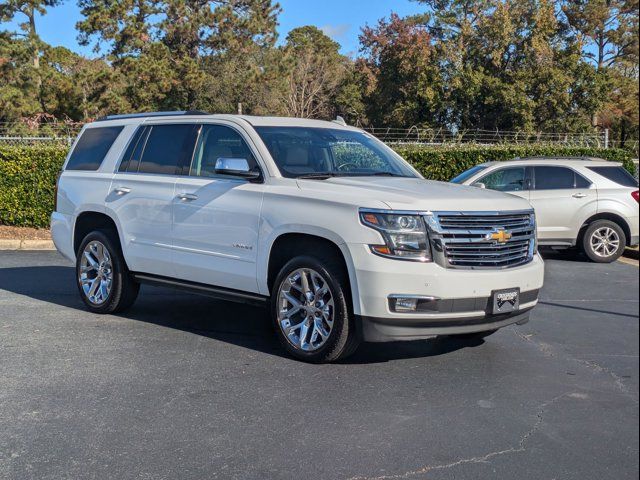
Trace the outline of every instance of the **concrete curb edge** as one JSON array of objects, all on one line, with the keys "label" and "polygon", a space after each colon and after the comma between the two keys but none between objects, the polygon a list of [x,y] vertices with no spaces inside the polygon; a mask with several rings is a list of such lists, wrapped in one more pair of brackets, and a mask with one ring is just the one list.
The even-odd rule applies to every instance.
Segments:
[{"label": "concrete curb edge", "polygon": [[38,240],[16,239],[0,239],[0,250],[55,250],[55,246],[52,240]]}]

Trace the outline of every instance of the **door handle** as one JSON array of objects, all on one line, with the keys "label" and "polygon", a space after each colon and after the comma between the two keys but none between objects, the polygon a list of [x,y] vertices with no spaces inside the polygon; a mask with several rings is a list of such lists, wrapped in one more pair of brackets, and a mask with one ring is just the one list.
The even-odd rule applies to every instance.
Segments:
[{"label": "door handle", "polygon": [[114,189],[114,193],[116,193],[116,195],[121,196],[125,195],[131,192],[131,189],[128,187],[118,187]]},{"label": "door handle", "polygon": [[587,197],[587,194],[583,193],[576,193],[572,195],[575,198],[583,198]]},{"label": "door handle", "polygon": [[177,195],[177,198],[182,201],[190,201],[197,200],[198,196],[196,194],[188,193],[182,193]]}]

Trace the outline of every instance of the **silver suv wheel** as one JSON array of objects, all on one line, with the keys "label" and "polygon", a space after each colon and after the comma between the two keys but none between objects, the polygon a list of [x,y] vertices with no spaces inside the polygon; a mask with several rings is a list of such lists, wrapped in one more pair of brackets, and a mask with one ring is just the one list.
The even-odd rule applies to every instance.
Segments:
[{"label": "silver suv wheel", "polygon": [[333,296],[326,280],[315,270],[308,268],[301,268],[293,271],[284,278],[279,287],[277,300],[278,310],[278,324],[287,341],[295,348],[307,352],[312,352],[317,350],[325,344],[331,333],[334,322],[335,308]]},{"label": "silver suv wheel", "polygon": [[99,241],[95,240],[88,243],[83,250],[78,275],[78,279],[85,296],[90,303],[96,305],[104,304],[108,299],[111,292],[113,281],[113,270],[111,257],[107,248]]},{"label": "silver suv wheel", "polygon": [[602,227],[594,231],[591,236],[590,241],[591,247],[595,255],[604,258],[610,257],[616,253],[620,247],[620,239],[617,232],[613,229],[609,227]]}]

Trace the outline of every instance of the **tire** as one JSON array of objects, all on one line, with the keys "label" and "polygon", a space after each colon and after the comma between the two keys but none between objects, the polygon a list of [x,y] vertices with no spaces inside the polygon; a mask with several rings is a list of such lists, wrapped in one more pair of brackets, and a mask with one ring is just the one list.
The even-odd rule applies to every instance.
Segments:
[{"label": "tire", "polygon": [[139,284],[132,279],[123,257],[119,242],[115,234],[111,231],[97,230],[89,233],[83,240],[76,255],[76,281],[80,295],[85,305],[92,313],[107,314],[122,312],[131,306],[136,300],[139,290]]},{"label": "tire", "polygon": [[454,337],[464,340],[481,340],[496,333],[499,329],[495,329],[491,330],[484,331],[465,334],[454,335]]},{"label": "tire", "polygon": [[616,261],[624,252],[626,245],[626,237],[624,231],[617,223],[607,220],[597,220],[590,224],[587,228],[582,239],[582,249],[586,256],[592,261],[598,263],[610,263]]},{"label": "tire", "polygon": [[[360,342],[353,318],[350,314],[350,298],[348,277],[339,261],[329,256],[323,257],[297,256],[284,265],[275,279],[272,289],[271,315],[276,335],[284,349],[292,356],[300,360],[312,363],[326,363],[346,358],[356,350]],[[308,286],[307,296],[301,292]]]}]

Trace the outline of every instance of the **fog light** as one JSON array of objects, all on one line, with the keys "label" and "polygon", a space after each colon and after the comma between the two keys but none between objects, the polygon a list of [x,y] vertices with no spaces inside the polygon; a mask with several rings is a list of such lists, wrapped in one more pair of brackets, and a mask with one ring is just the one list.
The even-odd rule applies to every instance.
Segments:
[{"label": "fog light", "polygon": [[418,302],[418,298],[407,298],[399,297],[395,299],[395,312],[412,312],[416,311]]}]

